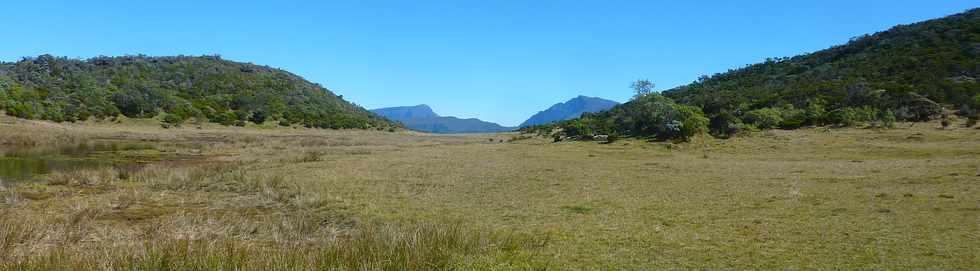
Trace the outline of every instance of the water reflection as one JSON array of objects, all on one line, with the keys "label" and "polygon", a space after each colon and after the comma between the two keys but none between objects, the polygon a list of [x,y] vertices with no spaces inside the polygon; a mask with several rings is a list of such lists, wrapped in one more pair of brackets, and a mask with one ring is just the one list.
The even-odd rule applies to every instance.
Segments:
[{"label": "water reflection", "polygon": [[74,170],[86,168],[107,167],[114,167],[126,170],[130,170],[140,162],[128,158],[120,153],[132,151],[155,150],[153,145],[142,143],[118,142],[86,142],[80,144],[67,146],[8,149],[0,149],[0,186],[32,180],[39,176],[53,172]]}]

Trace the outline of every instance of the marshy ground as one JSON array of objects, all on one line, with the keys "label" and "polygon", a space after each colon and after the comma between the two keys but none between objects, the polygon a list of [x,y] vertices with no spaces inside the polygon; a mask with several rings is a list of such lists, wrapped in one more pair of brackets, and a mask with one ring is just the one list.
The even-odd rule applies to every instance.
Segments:
[{"label": "marshy ground", "polygon": [[509,142],[515,134],[441,136],[404,132],[315,130],[280,128],[232,128],[213,126],[168,129],[142,122],[57,124],[3,118],[0,122],[0,143],[9,148],[64,146],[102,140],[148,143],[152,148],[108,154],[138,157],[145,160],[136,170],[104,165],[52,171],[0,188],[0,269],[390,269],[521,269],[972,269],[980,263],[980,129],[958,127],[939,130],[933,123],[905,124],[896,129],[827,129],[775,130],[727,140],[703,138],[679,145],[628,139],[605,145],[587,141],[554,143],[540,137]]}]

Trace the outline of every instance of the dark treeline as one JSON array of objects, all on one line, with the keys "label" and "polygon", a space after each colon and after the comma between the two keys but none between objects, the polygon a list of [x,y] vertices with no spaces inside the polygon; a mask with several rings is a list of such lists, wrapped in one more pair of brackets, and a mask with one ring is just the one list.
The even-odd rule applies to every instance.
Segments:
[{"label": "dark treeline", "polygon": [[[533,128],[524,130],[541,132],[560,127],[564,136],[577,137],[593,134],[616,134],[624,136],[655,136],[661,138],[684,139],[691,135],[681,131],[710,131],[713,135],[725,137],[747,130],[776,128],[791,129],[805,126],[826,125],[850,126],[864,123],[887,126],[896,121],[926,121],[944,116],[944,105],[974,120],[980,107],[980,31],[980,8],[965,13],[910,25],[897,26],[887,31],[855,38],[846,44],[809,54],[788,58],[769,59],[765,62],[711,76],[703,76],[693,83],[657,94],[639,95],[632,101],[604,113],[586,115],[579,119],[565,122],[555,126]],[[705,127],[702,121],[689,116],[698,116],[708,120]],[[686,127],[687,123],[697,127]]]},{"label": "dark treeline", "polygon": [[383,128],[391,126],[390,122],[346,101],[317,84],[311,83],[296,75],[274,68],[224,60],[217,56],[204,56],[150,57],[144,56],[100,57],[82,60],[44,55],[11,63],[0,63],[0,109],[13,116],[31,119],[41,119],[59,122],[85,120],[91,118],[108,118],[121,115],[133,118],[148,118],[162,116],[164,122],[176,124],[192,119],[231,125],[243,125],[247,122],[262,123],[275,120],[282,125],[298,125],[321,128]]}]

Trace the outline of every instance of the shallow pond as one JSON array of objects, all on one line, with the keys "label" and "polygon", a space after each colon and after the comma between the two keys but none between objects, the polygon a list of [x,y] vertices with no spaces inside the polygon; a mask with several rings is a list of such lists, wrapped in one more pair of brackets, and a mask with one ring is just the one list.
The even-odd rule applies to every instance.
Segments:
[{"label": "shallow pond", "polygon": [[104,141],[92,141],[72,145],[53,147],[15,148],[6,148],[0,147],[0,187],[38,180],[41,176],[54,172],[75,170],[89,168],[114,167],[121,170],[129,171],[136,170],[144,164],[168,158],[168,154],[160,150],[154,144],[142,142],[134,142],[108,140]]}]

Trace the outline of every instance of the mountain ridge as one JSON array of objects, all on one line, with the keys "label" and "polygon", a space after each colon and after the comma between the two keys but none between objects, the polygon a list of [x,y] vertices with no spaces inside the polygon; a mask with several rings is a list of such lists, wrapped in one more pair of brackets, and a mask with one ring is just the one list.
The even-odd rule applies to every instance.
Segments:
[{"label": "mountain ridge", "polygon": [[584,113],[594,113],[609,109],[620,103],[596,97],[591,97],[580,95],[567,101],[558,103],[553,105],[547,109],[539,112],[533,115],[528,119],[519,125],[519,127],[525,127],[545,124],[572,119],[580,117]]},{"label": "mountain ridge", "polygon": [[393,121],[401,123],[407,128],[424,132],[448,134],[449,133],[487,133],[504,132],[514,130],[512,127],[507,127],[491,122],[484,121],[477,118],[461,118],[450,116],[441,116],[434,112],[431,107],[425,104],[420,105],[379,108],[370,110],[372,112]]}]

